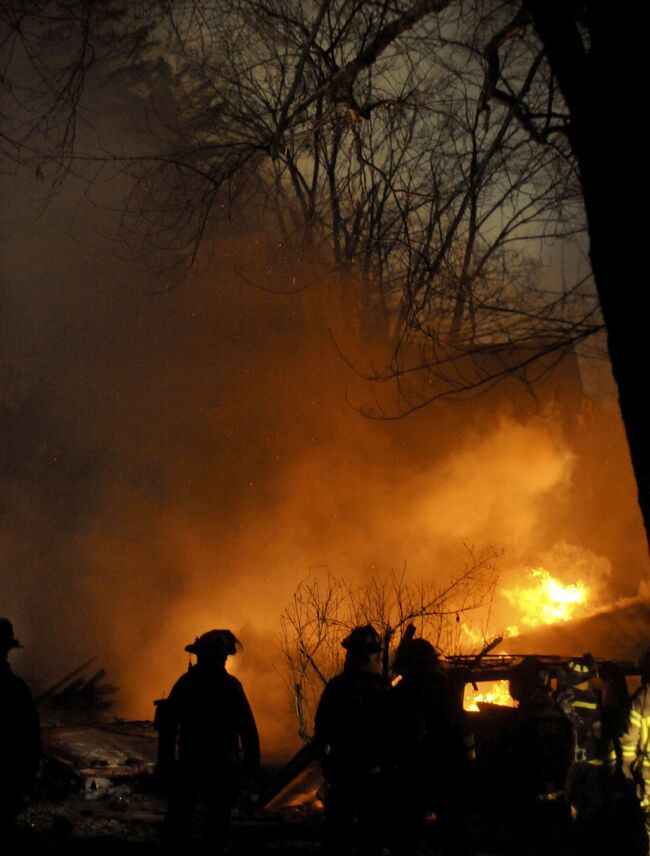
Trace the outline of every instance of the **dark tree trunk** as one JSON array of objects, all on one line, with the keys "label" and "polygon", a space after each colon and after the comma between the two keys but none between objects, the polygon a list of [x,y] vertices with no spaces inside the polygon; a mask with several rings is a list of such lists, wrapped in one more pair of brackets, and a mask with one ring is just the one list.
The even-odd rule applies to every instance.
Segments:
[{"label": "dark tree trunk", "polygon": [[[590,257],[608,337],[609,352],[638,489],[639,502],[647,535],[650,539],[650,387],[647,376],[650,366],[650,319],[648,315],[648,260],[650,256],[650,238],[648,226],[648,143],[645,127],[648,109],[648,66],[647,37],[650,30],[648,4],[635,0],[571,2],[567,0],[524,0],[539,34],[570,111],[571,123],[571,144],[579,166],[590,237]],[[589,33],[585,43],[577,26],[577,14],[583,14],[582,34]]]}]

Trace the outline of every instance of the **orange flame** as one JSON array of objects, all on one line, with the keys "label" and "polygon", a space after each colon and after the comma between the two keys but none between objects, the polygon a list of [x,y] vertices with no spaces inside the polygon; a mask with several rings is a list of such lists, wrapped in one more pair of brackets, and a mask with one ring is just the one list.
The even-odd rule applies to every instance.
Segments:
[{"label": "orange flame", "polygon": [[[567,621],[577,616],[583,609],[589,597],[589,590],[583,581],[565,584],[553,577],[544,567],[529,569],[529,585],[503,589],[503,595],[508,601],[519,609],[521,623],[529,627],[533,627]],[[517,626],[510,627],[511,635],[516,635]]]},{"label": "orange flame", "polygon": [[478,703],[481,702],[510,707],[514,706],[514,702],[509,692],[509,685],[507,680],[500,680],[489,684],[487,688],[483,691],[474,691],[469,683],[465,689],[465,695],[463,705],[465,710],[474,711],[479,711]]},{"label": "orange flame", "polygon": [[[529,569],[528,584],[502,589],[504,597],[519,610],[518,622],[528,627],[554,624],[570,620],[583,612],[589,598],[589,589],[583,581],[565,584],[555,578],[543,567]],[[502,680],[488,684],[486,688],[478,692],[472,690],[471,685],[466,688],[464,700],[464,709],[477,711],[479,701],[512,707],[514,703],[509,693],[508,681]],[[517,624],[507,627],[507,636],[516,636],[519,632]]]}]

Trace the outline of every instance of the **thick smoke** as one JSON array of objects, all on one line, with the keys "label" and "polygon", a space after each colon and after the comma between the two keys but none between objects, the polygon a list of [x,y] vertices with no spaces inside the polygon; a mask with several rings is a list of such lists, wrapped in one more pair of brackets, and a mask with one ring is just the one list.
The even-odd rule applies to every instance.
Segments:
[{"label": "thick smoke", "polygon": [[[183,646],[211,627],[231,627],[245,645],[231,666],[244,682],[260,721],[266,751],[286,749],[294,733],[278,641],[279,617],[300,579],[324,570],[358,579],[407,567],[410,577],[442,581],[462,569],[467,546],[498,548],[503,583],[527,567],[544,563],[568,581],[577,572],[597,578],[600,600],[633,593],[646,572],[643,537],[621,425],[615,411],[584,407],[580,388],[569,382],[568,407],[539,407],[514,385],[469,403],[441,403],[400,422],[371,422],[347,402],[363,402],[369,391],[337,354],[318,308],[328,303],[327,274],[303,294],[277,296],[249,283],[276,286],[277,268],[270,268],[268,237],[248,222],[216,244],[212,263],[203,275],[172,290],[162,290],[98,239],[87,208],[74,219],[64,195],[37,221],[16,188],[12,215],[4,221],[2,380],[2,606],[26,647],[15,664],[37,684],[52,681],[94,654],[120,688],[120,714],[150,719],[153,699],[168,691],[187,663]],[[333,332],[345,351],[364,354],[349,336],[350,319],[342,319]]]}]

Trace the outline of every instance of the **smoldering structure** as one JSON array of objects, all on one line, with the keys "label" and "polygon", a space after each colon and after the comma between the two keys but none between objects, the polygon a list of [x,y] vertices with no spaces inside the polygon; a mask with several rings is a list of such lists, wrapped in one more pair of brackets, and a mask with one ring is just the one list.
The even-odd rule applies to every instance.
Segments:
[{"label": "smoldering structure", "polygon": [[355,339],[354,324],[323,317],[328,275],[321,273],[303,293],[278,295],[255,286],[286,285],[268,280],[274,241],[256,225],[244,223],[215,245],[217,262],[196,280],[163,292],[129,264],[111,260],[89,222],[65,225],[66,199],[60,198],[27,237],[16,227],[6,269],[2,418],[5,498],[2,523],[5,606],[29,641],[22,667],[42,687],[95,654],[121,689],[118,712],[133,718],[149,718],[152,704],[183,666],[182,639],[218,624],[230,625],[246,642],[248,658],[238,666],[250,689],[252,706],[284,712],[259,722],[267,746],[296,745],[288,695],[277,673],[277,619],[300,579],[328,570],[358,580],[405,567],[414,579],[444,579],[464,562],[464,543],[502,549],[501,580],[570,547],[583,564],[598,564],[601,603],[633,594],[647,571],[643,535],[622,428],[615,410],[586,387],[575,358],[569,358],[535,391],[514,379],[471,402],[442,402],[401,421],[366,420],[359,411],[370,395],[367,385],[346,365],[331,343],[356,361],[378,346]]}]

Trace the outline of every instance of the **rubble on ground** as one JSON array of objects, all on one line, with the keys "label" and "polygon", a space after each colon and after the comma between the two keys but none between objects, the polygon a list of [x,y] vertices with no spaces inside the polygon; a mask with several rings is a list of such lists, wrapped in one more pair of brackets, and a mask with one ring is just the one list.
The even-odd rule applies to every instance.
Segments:
[{"label": "rubble on ground", "polygon": [[[157,747],[157,734],[151,721],[128,721],[111,716],[117,688],[108,683],[104,669],[93,669],[95,660],[91,658],[35,696],[41,722],[43,758],[37,783],[25,809],[19,816],[17,854],[92,853],[134,852],[143,853],[156,852],[167,802],[154,776]],[[318,849],[319,828],[303,811],[286,806],[275,814],[260,809],[249,796],[233,811],[233,854],[266,853],[308,853]],[[295,791],[295,784],[288,783],[289,791]],[[308,800],[309,806],[314,802],[311,793]]]},{"label": "rubble on ground", "polygon": [[83,779],[98,777],[114,780],[122,780],[153,773],[156,757],[156,734],[151,723],[131,723],[118,720],[103,725],[48,727],[42,729],[43,752],[46,758],[69,767],[74,774]]}]

